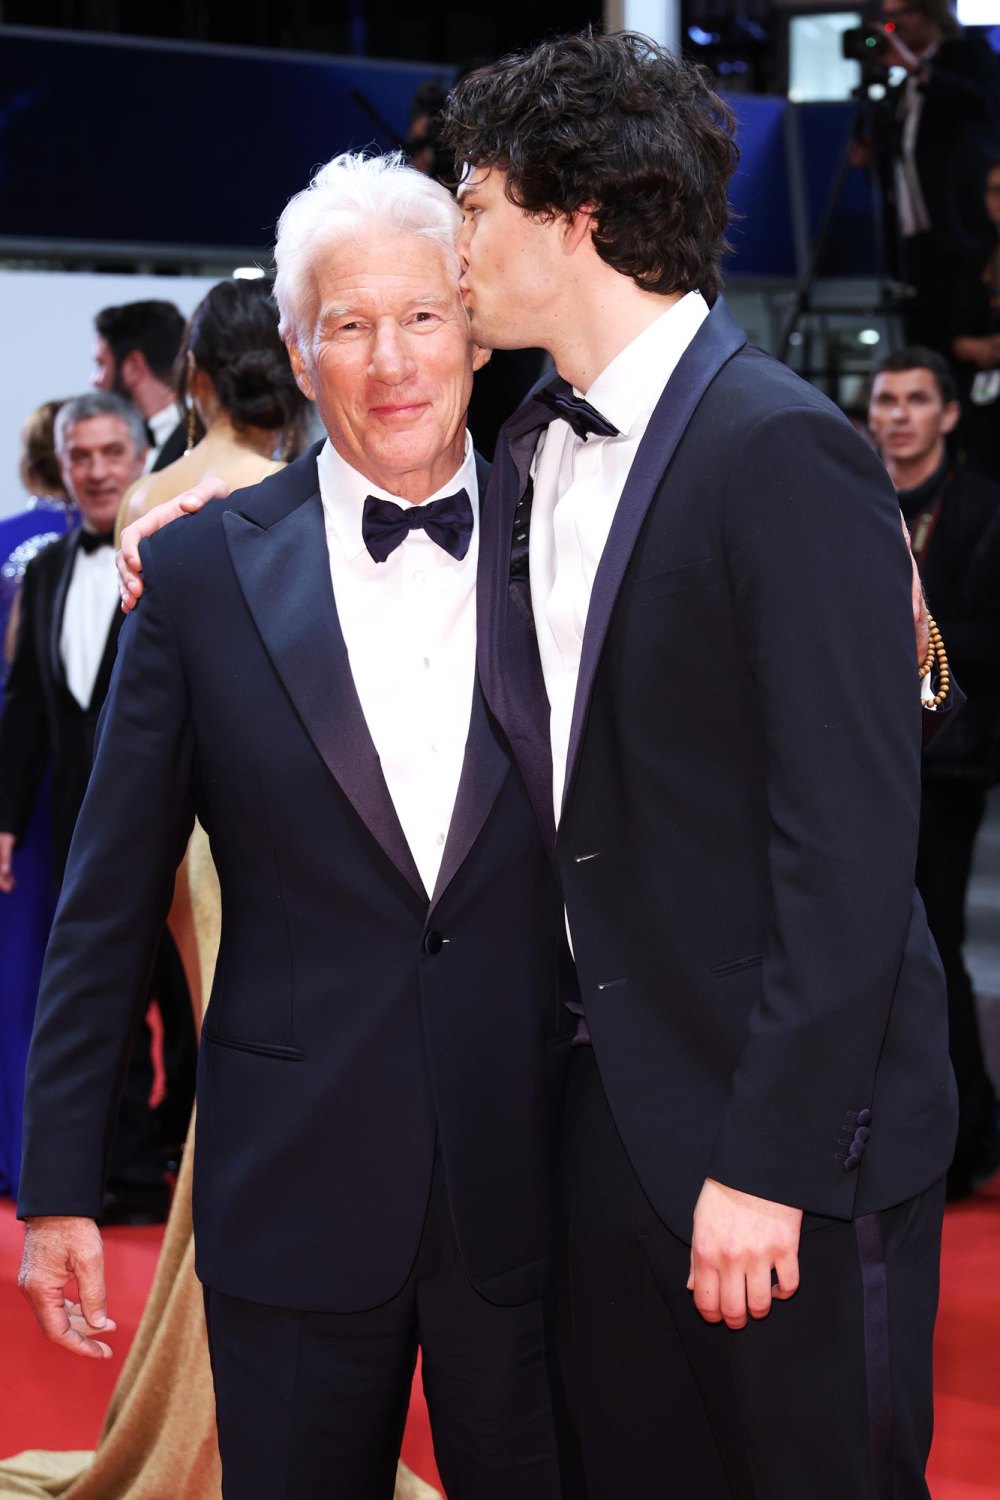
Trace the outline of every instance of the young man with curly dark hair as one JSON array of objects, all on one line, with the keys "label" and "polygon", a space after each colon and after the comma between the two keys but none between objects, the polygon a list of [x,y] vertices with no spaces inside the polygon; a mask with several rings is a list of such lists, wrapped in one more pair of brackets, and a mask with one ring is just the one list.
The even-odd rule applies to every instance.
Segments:
[{"label": "young man with curly dark hair", "polygon": [[463,166],[462,290],[478,344],[548,349],[559,373],[506,424],[484,513],[480,579],[480,667],[489,704],[509,737],[555,845],[582,994],[565,1129],[565,1365],[591,1500],[671,1494],[682,1500],[916,1500],[927,1495],[923,1472],[931,1434],[931,1360],[943,1188],[956,1126],[942,974],[913,885],[919,813],[921,731],[909,596],[910,567],[893,492],[876,458],[825,398],[748,343],[718,294],[735,151],[731,116],[700,73],[640,36],[566,37],[468,76],[451,100],[444,139]]}]

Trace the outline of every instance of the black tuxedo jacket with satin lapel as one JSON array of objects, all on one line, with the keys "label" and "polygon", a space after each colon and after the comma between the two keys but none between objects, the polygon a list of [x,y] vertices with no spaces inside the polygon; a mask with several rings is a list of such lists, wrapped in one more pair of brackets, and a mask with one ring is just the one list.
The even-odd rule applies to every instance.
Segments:
[{"label": "black tuxedo jacket with satin lapel", "polygon": [[95,761],[47,957],[29,1064],[20,1214],[95,1214],[116,1089],[180,858],[196,813],[208,832],[222,890],[222,943],[199,1059],[194,1208],[198,1275],[211,1287],[246,1299],[301,1309],[360,1310],[383,1303],[403,1285],[419,1242],[436,1146],[440,1145],[460,1251],[472,1279],[492,1301],[515,1302],[539,1295],[550,1256],[552,1135],[573,1020],[563,1003],[571,977],[555,870],[519,776],[477,688],[464,767],[437,887],[428,899],[396,816],[355,689],[332,590],[314,449],[287,469],[159,533],[142,545],[145,597],[124,628]]},{"label": "black tuxedo jacket with satin lapel", "polygon": [[[747,342],[720,300],[683,357],[653,414],[620,501],[595,581],[586,626],[557,851],[584,1003],[604,1085],[632,1163],[657,1211],[677,1233],[689,1236],[693,1206],[705,1177],[825,1216],[846,1218],[903,1200],[942,1176],[951,1156],[955,1120],[942,973],[913,884],[920,792],[920,722],[907,555],[893,491],[879,462],[830,402]],[[541,807],[549,785],[548,713],[523,582],[509,582],[511,523],[545,411],[531,400],[508,423],[498,449],[484,546],[483,663],[485,694],[518,754]]]},{"label": "black tuxedo jacket with satin lapel", "polygon": [[108,634],[89,707],[82,709],[68,688],[59,644],[66,596],[76,556],[79,533],[74,530],[49,546],[26,567],[21,594],[21,616],[17,646],[5,691],[0,730],[0,829],[22,837],[31,816],[49,759],[52,766],[52,837],[56,873],[62,871],[89,776],[98,720],[108,689],[123,618],[111,595],[108,602]]}]

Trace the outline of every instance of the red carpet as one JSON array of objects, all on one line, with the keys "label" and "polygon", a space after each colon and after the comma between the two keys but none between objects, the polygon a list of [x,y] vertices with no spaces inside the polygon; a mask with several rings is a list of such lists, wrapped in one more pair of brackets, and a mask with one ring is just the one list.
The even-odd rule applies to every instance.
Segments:
[{"label": "red carpet", "polygon": [[[929,1474],[933,1500],[1000,1500],[1000,1181],[998,1177],[987,1191],[948,1212],[945,1223],[941,1304],[936,1347],[936,1433]],[[119,1325],[117,1357],[104,1363],[71,1358],[44,1342],[15,1286],[22,1233],[8,1200],[0,1202],[0,1457],[28,1448],[79,1449],[93,1447],[122,1357],[138,1322],[158,1251],[159,1229],[118,1229],[104,1232],[112,1308]],[[436,1484],[426,1411],[417,1381],[403,1451],[403,1457],[420,1476]]]}]

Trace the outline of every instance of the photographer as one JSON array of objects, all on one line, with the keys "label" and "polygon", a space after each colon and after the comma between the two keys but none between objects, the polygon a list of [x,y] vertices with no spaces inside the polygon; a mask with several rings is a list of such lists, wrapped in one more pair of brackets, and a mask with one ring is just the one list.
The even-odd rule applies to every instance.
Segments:
[{"label": "photographer", "polygon": [[887,183],[898,232],[901,278],[915,290],[904,310],[906,341],[947,352],[950,339],[948,303],[952,280],[962,262],[985,261],[994,235],[983,205],[982,186],[988,162],[1000,156],[1000,63],[986,39],[963,34],[946,0],[881,0],[881,22],[868,30],[882,44],[866,53],[872,64],[905,69],[905,80],[889,87],[881,113],[886,129],[885,148],[892,164]]}]

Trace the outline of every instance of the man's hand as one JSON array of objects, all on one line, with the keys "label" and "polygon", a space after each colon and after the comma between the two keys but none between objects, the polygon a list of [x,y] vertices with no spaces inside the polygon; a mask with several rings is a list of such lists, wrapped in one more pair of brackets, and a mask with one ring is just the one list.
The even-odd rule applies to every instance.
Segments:
[{"label": "man's hand", "polygon": [[[28,1220],[18,1286],[25,1295],[46,1337],[73,1354],[99,1358],[111,1358],[111,1346],[93,1337],[96,1332],[114,1332],[117,1325],[106,1317],[103,1244],[95,1220],[82,1217],[39,1217]],[[75,1282],[80,1302],[66,1300],[66,1287]]]},{"label": "man's hand", "polygon": [[883,44],[876,52],[874,60],[887,66],[902,66],[909,75],[918,73],[922,66],[922,60],[906,45],[895,31],[889,32],[880,27],[873,28],[882,34]]},{"label": "man's hand", "polygon": [[[724,1322],[732,1329],[744,1328],[749,1316],[759,1320],[769,1314],[773,1300],[788,1300],[799,1285],[798,1248],[803,1211],[750,1195],[707,1178],[694,1211],[691,1269],[687,1284],[701,1316],[710,1323]],[[776,1273],[777,1283],[772,1285],[772,1269]]]},{"label": "man's hand", "polygon": [[930,641],[928,615],[925,597],[916,562],[911,549],[911,539],[905,520],[900,511],[900,517],[903,534],[910,555],[911,569],[911,598],[915,635],[917,663],[922,666],[927,657]]},{"label": "man's hand", "polygon": [[127,613],[135,606],[143,591],[139,545],[142,540],[183,515],[196,512],[210,499],[228,497],[230,490],[223,480],[215,478],[205,480],[174,499],[155,507],[123,530],[120,548],[116,556],[122,610]]},{"label": "man's hand", "polygon": [[6,832],[0,832],[0,893],[8,894],[15,888],[16,882],[13,872],[13,856],[16,840],[14,835]]}]

